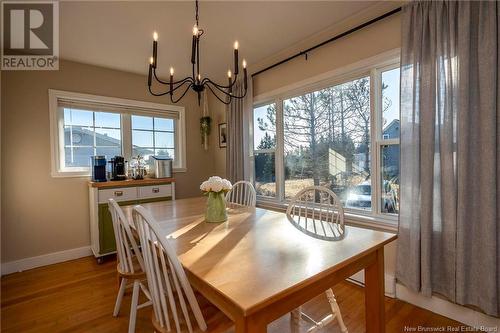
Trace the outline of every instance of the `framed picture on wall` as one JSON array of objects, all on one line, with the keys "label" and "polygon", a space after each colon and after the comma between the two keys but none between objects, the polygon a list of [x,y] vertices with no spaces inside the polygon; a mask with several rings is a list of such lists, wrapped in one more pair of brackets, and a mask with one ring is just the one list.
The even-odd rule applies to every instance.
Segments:
[{"label": "framed picture on wall", "polygon": [[222,123],[218,125],[219,133],[219,147],[222,148],[226,148],[227,146],[227,125],[226,123]]}]

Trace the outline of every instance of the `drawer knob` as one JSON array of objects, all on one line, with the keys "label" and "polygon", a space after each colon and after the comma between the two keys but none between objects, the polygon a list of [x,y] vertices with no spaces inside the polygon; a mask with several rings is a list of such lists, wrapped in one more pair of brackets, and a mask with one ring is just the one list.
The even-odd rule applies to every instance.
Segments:
[{"label": "drawer knob", "polygon": [[123,196],[123,191],[114,191],[114,195],[118,197],[119,196]]},{"label": "drawer knob", "polygon": [[159,193],[159,188],[152,188],[152,192],[155,193]]}]

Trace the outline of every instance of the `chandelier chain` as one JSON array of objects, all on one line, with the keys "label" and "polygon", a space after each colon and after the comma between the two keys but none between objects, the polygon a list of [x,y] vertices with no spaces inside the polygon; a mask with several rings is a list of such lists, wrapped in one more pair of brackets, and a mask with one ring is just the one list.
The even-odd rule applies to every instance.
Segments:
[{"label": "chandelier chain", "polygon": [[199,24],[199,9],[198,11],[199,7],[198,0],[196,0],[195,3],[195,12],[196,14],[195,15],[196,25],[198,28]]}]

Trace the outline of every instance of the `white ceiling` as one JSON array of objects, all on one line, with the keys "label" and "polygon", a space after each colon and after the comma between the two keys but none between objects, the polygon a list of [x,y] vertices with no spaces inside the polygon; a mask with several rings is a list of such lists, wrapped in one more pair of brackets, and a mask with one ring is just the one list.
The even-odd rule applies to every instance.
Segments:
[{"label": "white ceiling", "polygon": [[[159,34],[158,65],[162,76],[166,75],[170,66],[175,67],[176,77],[190,75],[190,55],[192,28],[194,21],[194,1],[160,1],[150,2],[142,1],[128,2],[115,1],[81,2],[69,1],[60,3],[60,58],[132,72],[146,74],[148,61],[152,45],[152,33],[155,29]],[[281,1],[277,2],[265,1],[226,1],[218,2],[200,0],[200,27],[205,30],[201,43],[201,72],[211,77],[223,78],[229,66],[232,66],[232,44],[237,39],[240,45],[240,60],[245,58],[250,65],[257,63],[288,47],[325,29],[360,11],[376,5],[378,1]]]}]

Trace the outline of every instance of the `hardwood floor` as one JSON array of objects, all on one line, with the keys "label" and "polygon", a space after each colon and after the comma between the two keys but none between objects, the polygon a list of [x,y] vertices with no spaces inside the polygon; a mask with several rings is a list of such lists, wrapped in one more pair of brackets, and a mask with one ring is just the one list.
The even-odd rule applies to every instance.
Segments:
[{"label": "hardwood floor", "polygon": [[[68,262],[35,269],[2,277],[1,282],[1,331],[5,333],[14,332],[91,332],[95,333],[127,332],[130,300],[130,292],[125,296],[119,318],[113,318],[112,313],[118,286],[115,260],[111,259],[98,266],[93,256]],[[405,327],[448,327],[461,327],[460,323],[398,300],[386,298],[385,304],[386,314],[386,332],[405,332]],[[346,281],[333,287],[347,327],[350,333],[365,332],[364,313],[364,292],[362,288]],[[318,319],[328,312],[328,304],[324,295],[320,295],[305,305],[304,311]],[[151,317],[151,308],[138,310],[136,332],[152,332]],[[274,323],[271,332],[284,333],[290,330],[282,323]],[[334,323],[325,328],[323,332],[340,332],[338,326]]]}]

